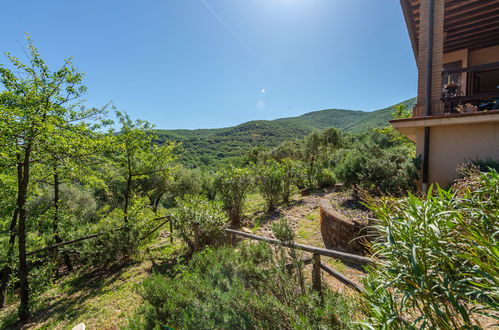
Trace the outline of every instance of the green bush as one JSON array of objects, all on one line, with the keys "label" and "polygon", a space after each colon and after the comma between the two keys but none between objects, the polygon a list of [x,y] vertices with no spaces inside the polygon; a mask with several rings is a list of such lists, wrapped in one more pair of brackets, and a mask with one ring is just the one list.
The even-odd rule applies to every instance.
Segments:
[{"label": "green bush", "polygon": [[205,196],[210,200],[214,200],[215,199],[217,194],[217,190],[215,184],[215,175],[209,172],[202,172],[202,177],[201,175],[202,182],[201,189],[201,193]]},{"label": "green bush", "polygon": [[176,230],[176,234],[180,236],[181,238],[191,249],[194,248],[194,225],[197,224],[199,229],[199,247],[201,248],[207,245],[214,245],[219,244],[225,239],[226,218],[220,204],[215,202],[209,201],[205,197],[188,195],[183,198],[177,200],[177,207],[173,214],[173,218]]},{"label": "green bush", "polygon": [[[88,233],[101,235],[96,238],[84,241],[81,255],[82,261],[92,265],[105,268],[130,262],[138,254],[140,246],[145,242],[140,239],[157,224],[148,220],[155,218],[156,214],[152,210],[147,207],[148,203],[145,198],[134,198],[132,202],[129,215],[129,221],[125,226],[123,223],[123,210],[119,209],[115,209],[89,229]],[[78,237],[86,236],[80,233]]]},{"label": "green bush", "polygon": [[225,248],[214,250],[206,250],[195,255],[188,265],[177,275],[172,278],[160,274],[156,274],[145,280],[140,292],[145,302],[138,315],[131,320],[129,327],[133,329],[147,329],[168,327],[186,329],[349,329],[352,306],[338,294],[325,290],[323,304],[316,294],[308,290],[303,294],[290,278],[293,274],[277,266],[272,251],[267,244],[240,244],[239,249]]},{"label": "green bush", "polygon": [[280,166],[282,173],[283,180],[282,189],[282,199],[284,203],[288,203],[291,195],[296,186],[300,185],[303,179],[302,176],[302,172],[303,168],[299,162],[291,159],[284,159],[280,162]]},{"label": "green bush", "polygon": [[237,168],[230,166],[218,172],[215,179],[215,185],[219,197],[223,204],[223,208],[227,214],[231,222],[232,226],[236,227],[240,226],[240,220],[246,196],[252,182],[249,170],[242,168]]},{"label": "green bush", "polygon": [[167,186],[167,195],[165,201],[165,206],[170,207],[175,206],[175,200],[182,197],[186,195],[194,195],[198,194],[202,191],[203,185],[203,175],[200,170],[190,169],[180,166],[173,169],[172,172],[172,178],[168,181]]},{"label": "green bush", "polygon": [[356,144],[354,148],[345,151],[344,158],[337,167],[335,171],[339,180],[348,186],[357,185],[373,193],[403,195],[408,191],[414,190],[417,177],[416,163],[407,156],[411,153],[406,147],[394,147],[387,149],[383,149],[378,145],[370,141],[364,141]]},{"label": "green bush", "polygon": [[256,185],[267,205],[267,210],[270,211],[274,210],[281,200],[283,194],[284,174],[279,164],[274,160],[268,160],[254,166],[253,171]]},{"label": "green bush", "polygon": [[478,166],[479,170],[483,172],[484,172],[488,171],[492,169],[498,171],[499,171],[499,161],[488,158],[489,159],[475,160],[471,163],[477,166]]},{"label": "green bush", "polygon": [[[418,328],[463,329],[477,328],[479,325],[476,318],[478,314],[491,315],[499,309],[499,216],[497,212],[499,208],[499,174],[495,171],[481,175],[478,187],[472,180],[473,187],[466,192],[462,185],[459,188],[461,194],[457,195],[452,190],[430,189],[425,200],[411,195],[397,202],[387,200],[370,206],[379,221],[378,230],[381,234],[381,239],[373,245],[381,263],[380,267],[373,269],[366,286],[368,293],[366,297],[371,325],[375,328],[385,328],[389,326],[409,326]],[[418,316],[410,325],[398,317],[413,314]]]}]

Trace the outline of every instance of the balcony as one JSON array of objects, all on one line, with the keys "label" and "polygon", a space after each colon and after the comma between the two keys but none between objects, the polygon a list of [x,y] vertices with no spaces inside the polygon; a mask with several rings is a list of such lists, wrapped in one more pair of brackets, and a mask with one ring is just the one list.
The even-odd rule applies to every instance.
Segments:
[{"label": "balcony", "polygon": [[443,84],[442,93],[443,110],[436,113],[469,113],[483,111],[499,110],[499,62],[480,65],[463,68],[456,68],[444,69],[442,72],[442,80]]}]

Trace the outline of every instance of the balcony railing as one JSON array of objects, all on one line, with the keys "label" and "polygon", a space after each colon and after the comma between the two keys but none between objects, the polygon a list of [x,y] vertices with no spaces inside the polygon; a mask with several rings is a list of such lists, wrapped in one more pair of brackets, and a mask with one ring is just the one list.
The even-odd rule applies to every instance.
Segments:
[{"label": "balcony railing", "polygon": [[[445,83],[445,76],[449,80],[454,77],[453,81],[449,81],[444,87],[441,100],[444,104],[444,113],[456,113],[495,110],[499,110],[499,62],[495,62],[486,64],[451,70],[443,70],[442,75]],[[459,82],[466,81],[465,89],[459,84],[454,83],[454,79]],[[459,75],[457,79],[455,75]]]}]

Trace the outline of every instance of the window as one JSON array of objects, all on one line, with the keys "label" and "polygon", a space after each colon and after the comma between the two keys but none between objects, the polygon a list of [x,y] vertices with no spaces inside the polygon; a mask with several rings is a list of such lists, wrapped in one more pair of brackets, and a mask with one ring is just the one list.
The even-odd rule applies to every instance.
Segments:
[{"label": "window", "polygon": [[[443,69],[444,73],[442,77],[442,86],[440,87],[444,88],[446,84],[453,84],[451,83],[458,84],[460,87],[461,85],[462,74],[459,70],[462,68],[462,61],[458,61],[454,62],[446,63],[443,65]],[[453,72],[455,71],[459,71],[460,72]]]}]

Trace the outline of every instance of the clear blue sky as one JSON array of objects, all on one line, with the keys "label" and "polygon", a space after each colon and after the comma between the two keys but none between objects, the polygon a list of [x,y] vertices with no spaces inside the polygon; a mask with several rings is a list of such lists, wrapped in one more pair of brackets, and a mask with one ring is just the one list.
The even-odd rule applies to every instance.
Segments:
[{"label": "clear blue sky", "polygon": [[[57,0],[17,0],[3,3],[0,24],[0,51],[8,51],[23,57],[20,44],[24,45],[24,32],[30,33],[45,59],[56,68],[65,57],[73,56],[79,70],[86,73],[85,81],[89,89],[86,97],[88,106],[101,106],[110,101],[133,117],[151,121],[159,128],[208,128],[228,126],[255,119],[270,119],[299,115],[311,111],[329,108],[376,110],[415,96],[417,73],[413,54],[398,0],[91,0],[79,1]],[[2,56],[0,63],[6,63]]]}]

